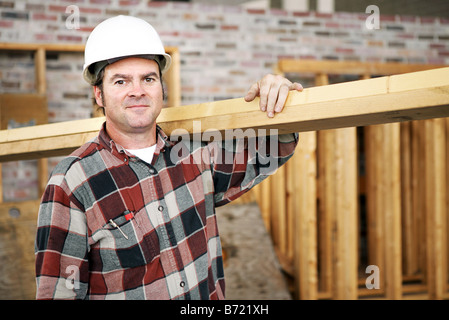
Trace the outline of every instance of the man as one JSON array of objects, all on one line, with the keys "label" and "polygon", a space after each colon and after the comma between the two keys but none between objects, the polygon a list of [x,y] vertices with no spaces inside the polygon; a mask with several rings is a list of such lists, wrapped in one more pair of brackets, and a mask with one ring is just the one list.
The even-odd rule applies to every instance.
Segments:
[{"label": "man", "polygon": [[[214,208],[234,200],[272,173],[263,170],[267,154],[250,148],[224,147],[218,142],[171,142],[156,122],[163,105],[163,91],[161,75],[170,66],[170,56],[166,54],[157,33],[147,22],[133,17],[119,16],[104,21],[95,28],[86,43],[84,77],[93,86],[96,103],[104,109],[106,120],[98,136],[61,161],[53,171],[42,199],[39,212],[36,248],[37,299],[224,299],[225,293],[222,254]],[[302,90],[302,86],[271,74],[252,86],[245,98],[248,102],[260,96],[260,109],[272,117],[275,112],[281,112],[289,90]],[[297,141],[297,135],[283,135],[278,137],[278,155],[272,156],[278,168],[293,154]],[[175,146],[183,150],[182,156],[173,157],[172,152]],[[237,157],[244,159],[243,163],[236,161]]]}]

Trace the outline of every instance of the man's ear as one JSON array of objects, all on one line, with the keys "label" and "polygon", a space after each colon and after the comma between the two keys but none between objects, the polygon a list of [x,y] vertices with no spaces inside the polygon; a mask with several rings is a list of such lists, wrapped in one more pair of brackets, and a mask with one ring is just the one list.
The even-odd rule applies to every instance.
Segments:
[{"label": "man's ear", "polygon": [[98,87],[100,86],[95,86],[93,87],[94,93],[94,95],[97,105],[101,107],[104,107],[102,97],[102,90]]}]

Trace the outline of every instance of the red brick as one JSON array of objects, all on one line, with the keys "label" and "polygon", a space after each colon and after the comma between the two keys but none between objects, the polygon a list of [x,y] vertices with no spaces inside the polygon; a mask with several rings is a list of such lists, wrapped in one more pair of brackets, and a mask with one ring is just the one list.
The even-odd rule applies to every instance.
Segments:
[{"label": "red brick", "polygon": [[119,5],[122,6],[132,6],[137,5],[142,1],[140,0],[120,0]]},{"label": "red brick", "polygon": [[336,22],[326,22],[325,25],[326,28],[339,28],[340,26],[340,24]]},{"label": "red brick", "polygon": [[87,32],[89,33],[93,31],[94,27],[81,27],[77,30],[83,32]]},{"label": "red brick", "polygon": [[398,34],[397,37],[401,39],[414,39],[415,37],[415,35],[411,33],[400,33],[402,34]]},{"label": "red brick", "polygon": [[65,13],[66,11],[66,6],[54,5],[49,5],[48,8],[50,11],[61,12]]},{"label": "red brick", "polygon": [[394,15],[380,15],[380,21],[383,22],[395,22],[396,20],[396,16]]},{"label": "red brick", "polygon": [[167,6],[168,3],[167,2],[155,1],[149,1],[148,4],[149,7],[163,7]]},{"label": "red brick", "polygon": [[103,13],[102,12],[102,10],[98,8],[82,7],[79,8],[79,9],[81,13],[99,14]]},{"label": "red brick", "polygon": [[49,42],[54,41],[54,35],[49,33],[50,34],[39,33],[37,34],[35,34],[35,39],[38,41],[44,41]]},{"label": "red brick", "polygon": [[436,22],[436,18],[432,17],[420,17],[421,23],[424,24],[434,24]]},{"label": "red brick", "polygon": [[265,9],[249,9],[251,8],[247,9],[247,13],[252,14],[265,14]]},{"label": "red brick", "polygon": [[90,0],[90,3],[93,4],[98,4],[103,5],[112,3],[111,2],[111,0]]},{"label": "red brick", "polygon": [[239,26],[237,25],[222,25],[221,28],[221,30],[226,31],[237,31],[239,30]]},{"label": "red brick", "polygon": [[14,23],[13,21],[7,20],[0,20],[0,27],[4,28],[2,27],[8,28],[13,27]]},{"label": "red brick", "polygon": [[437,43],[433,43],[429,45],[429,48],[434,49],[445,49],[446,47],[446,45],[444,44]]},{"label": "red brick", "polygon": [[82,42],[83,38],[81,36],[67,35],[58,35],[57,38],[58,41],[75,42]]},{"label": "red brick", "polygon": [[417,22],[418,18],[419,17],[413,16],[400,16],[399,18],[400,22],[404,22],[413,23]]},{"label": "red brick", "polygon": [[324,13],[316,12],[315,15],[318,19],[319,18],[329,19],[333,17],[333,14],[331,13]]},{"label": "red brick", "polygon": [[286,10],[274,8],[271,8],[270,10],[270,14],[274,16],[288,16],[288,12]]},{"label": "red brick", "polygon": [[58,19],[59,18],[55,15],[50,15],[42,13],[34,13],[32,17],[33,20],[42,20],[53,21],[57,21]]},{"label": "red brick", "polygon": [[312,14],[310,12],[306,12],[297,11],[293,12],[293,16],[296,17],[308,17]]},{"label": "red brick", "polygon": [[354,54],[354,49],[350,48],[336,48],[335,51],[336,53],[349,54]]}]

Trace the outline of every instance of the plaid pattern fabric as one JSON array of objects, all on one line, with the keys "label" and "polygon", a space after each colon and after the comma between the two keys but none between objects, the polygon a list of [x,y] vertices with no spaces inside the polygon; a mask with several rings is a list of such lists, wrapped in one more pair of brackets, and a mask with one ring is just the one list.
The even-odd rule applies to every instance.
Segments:
[{"label": "plaid pattern fabric", "polygon": [[[103,126],[98,136],[61,161],[53,171],[41,201],[35,247],[36,261],[37,299],[224,299],[225,289],[221,246],[215,213],[215,207],[231,202],[275,171],[264,169],[264,158],[269,150],[258,152],[261,143],[257,143],[254,152],[245,144],[233,143],[230,147],[220,142],[171,142],[158,126],[156,149],[151,166],[131,155],[109,138]],[[280,135],[278,153],[275,161],[277,167],[285,162],[293,153],[297,143],[297,135]]]}]

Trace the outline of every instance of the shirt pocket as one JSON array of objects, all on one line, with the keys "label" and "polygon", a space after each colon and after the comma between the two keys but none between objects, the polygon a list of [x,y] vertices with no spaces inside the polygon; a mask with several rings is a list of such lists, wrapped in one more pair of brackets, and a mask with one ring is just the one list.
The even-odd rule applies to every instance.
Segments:
[{"label": "shirt pocket", "polygon": [[139,213],[135,213],[133,217],[129,220],[122,214],[113,219],[109,220],[99,231],[99,235],[98,244],[100,248],[100,254],[104,271],[120,268],[133,268],[143,266],[150,263],[160,254],[159,243],[155,230],[151,227],[139,225]]}]

